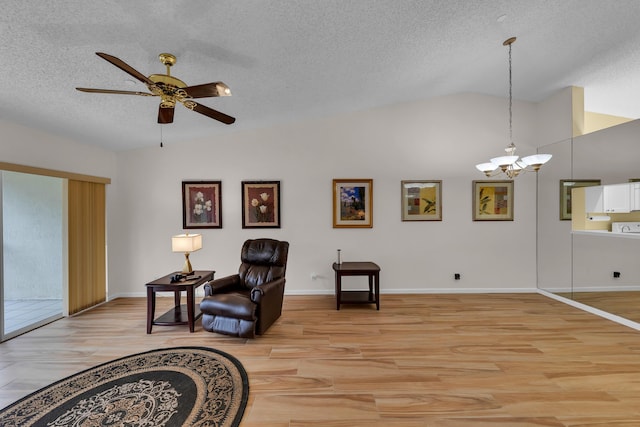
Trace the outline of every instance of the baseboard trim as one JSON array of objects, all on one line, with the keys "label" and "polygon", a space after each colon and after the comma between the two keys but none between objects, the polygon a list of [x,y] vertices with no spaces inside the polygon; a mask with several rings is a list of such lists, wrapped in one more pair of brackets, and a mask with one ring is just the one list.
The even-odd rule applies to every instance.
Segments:
[{"label": "baseboard trim", "polygon": [[[410,288],[408,289],[388,289],[379,291],[381,295],[388,294],[479,294],[519,293],[537,293],[538,288],[440,288],[418,289]],[[332,290],[323,289],[301,290],[293,289],[295,290],[285,290],[285,295],[299,295],[303,296],[324,295],[334,295],[336,291]],[[110,295],[108,301],[119,298],[125,298],[146,297],[146,292],[137,292],[135,293],[125,293]],[[173,294],[169,292],[164,293],[157,293],[158,298],[164,296],[173,298]],[[199,288],[196,292],[196,296],[203,296],[198,294]]]},{"label": "baseboard trim", "polygon": [[[380,295],[389,294],[387,295],[396,294],[477,294],[500,293],[536,293],[538,288],[440,288],[418,289],[411,288],[409,289],[392,289],[380,290]],[[332,290],[286,290],[284,295],[334,295],[336,291]]]},{"label": "baseboard trim", "polygon": [[590,313],[604,318],[639,331],[640,331],[640,323],[634,322],[630,320],[595,308],[570,299],[551,293],[541,289],[538,289],[538,293],[566,304]]}]

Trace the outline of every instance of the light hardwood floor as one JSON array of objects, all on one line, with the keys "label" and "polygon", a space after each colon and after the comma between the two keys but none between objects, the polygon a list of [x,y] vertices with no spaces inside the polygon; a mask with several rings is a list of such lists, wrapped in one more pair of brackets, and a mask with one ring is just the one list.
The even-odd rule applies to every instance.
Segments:
[{"label": "light hardwood floor", "polygon": [[[242,362],[249,374],[250,398],[241,427],[361,426],[378,427],[596,426],[640,426],[640,332],[590,314],[537,294],[427,295],[382,295],[380,312],[369,306],[344,306],[337,312],[332,296],[286,296],[283,315],[266,334],[251,341],[204,332],[199,321],[193,334],[185,327],[154,327],[151,335],[145,334],[145,298],[119,299],[72,318],[66,318],[0,345],[0,407],[52,382],[99,363],[140,351],[175,346],[211,346],[232,354]],[[159,312],[170,307],[172,298],[159,298]]]}]

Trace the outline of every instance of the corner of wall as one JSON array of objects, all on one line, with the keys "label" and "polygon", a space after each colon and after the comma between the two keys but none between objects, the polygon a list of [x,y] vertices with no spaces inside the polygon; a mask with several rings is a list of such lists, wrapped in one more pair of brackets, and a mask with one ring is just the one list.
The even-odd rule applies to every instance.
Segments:
[{"label": "corner of wall", "polygon": [[580,88],[570,86],[556,92],[546,99],[537,104],[538,146],[539,147],[574,137],[574,91],[578,97]]},{"label": "corner of wall", "polygon": [[572,136],[575,137],[585,134],[585,122],[584,99],[584,88],[580,87],[572,86],[571,89],[572,120]]}]

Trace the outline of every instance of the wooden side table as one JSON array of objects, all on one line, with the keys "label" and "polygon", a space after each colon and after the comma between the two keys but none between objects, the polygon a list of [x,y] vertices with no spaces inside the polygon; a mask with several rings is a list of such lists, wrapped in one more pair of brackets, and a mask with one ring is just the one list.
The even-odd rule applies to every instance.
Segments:
[{"label": "wooden side table", "polygon": [[[375,304],[378,311],[379,309],[379,277],[380,267],[376,264],[372,262],[344,262],[340,264],[333,263],[333,268],[335,275],[336,308],[340,311],[340,305],[345,303],[354,304]],[[368,281],[369,287],[368,291],[342,291],[342,276],[368,276]]]},{"label": "wooden side table", "polygon": [[[207,282],[213,279],[215,271],[194,271],[194,274],[190,276],[190,279],[177,282],[171,282],[171,277],[180,273],[176,272],[172,273],[146,284],[147,292],[147,334],[150,334],[153,325],[160,325],[164,326],[175,325],[188,325],[191,333],[194,332],[194,327],[195,321],[203,314],[195,306],[195,289]],[[156,319],[154,319],[155,314],[156,292],[174,292],[174,298],[175,306],[164,314]],[[181,292],[186,290],[187,300],[187,305],[181,305]]]}]

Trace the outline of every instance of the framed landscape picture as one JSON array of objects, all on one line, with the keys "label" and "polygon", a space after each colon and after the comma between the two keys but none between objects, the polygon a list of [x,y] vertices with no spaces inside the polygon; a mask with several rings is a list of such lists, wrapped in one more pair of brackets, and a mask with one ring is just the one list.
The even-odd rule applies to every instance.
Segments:
[{"label": "framed landscape picture", "polygon": [[222,228],[221,205],[221,181],[182,181],[182,194],[183,228],[185,229]]},{"label": "framed landscape picture", "polygon": [[242,228],[281,228],[280,203],[280,181],[242,181]]},{"label": "framed landscape picture", "polygon": [[333,228],[373,228],[372,214],[373,204],[372,200],[373,196],[373,179],[333,179]]},{"label": "framed landscape picture", "polygon": [[514,217],[513,207],[514,205],[514,187],[513,180],[489,180],[487,181],[473,181],[473,221],[513,221]]},{"label": "framed landscape picture", "polygon": [[441,194],[442,180],[416,180],[412,181],[404,179],[401,183],[401,191],[402,221],[442,221],[442,203]]},{"label": "framed landscape picture", "polygon": [[559,191],[560,197],[560,220],[571,220],[572,214],[571,192],[573,188],[601,185],[601,179],[577,179],[573,180],[569,179],[564,179],[559,181],[560,185]]}]

